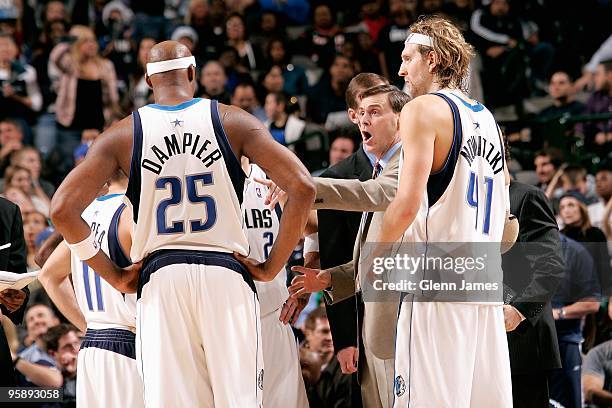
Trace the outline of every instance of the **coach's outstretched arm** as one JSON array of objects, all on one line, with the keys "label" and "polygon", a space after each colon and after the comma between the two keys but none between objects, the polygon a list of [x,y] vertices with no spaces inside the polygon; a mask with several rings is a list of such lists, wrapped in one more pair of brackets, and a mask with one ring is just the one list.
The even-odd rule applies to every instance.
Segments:
[{"label": "coach's outstretched arm", "polygon": [[119,168],[129,175],[132,147],[132,117],[128,116],[103,133],[90,149],[84,161],[69,174],[60,186],[53,198],[51,206],[51,218],[56,228],[69,244],[78,244],[82,254],[86,257],[78,256],[84,261],[104,279],[116,289],[124,293],[134,293],[137,287],[139,265],[134,265],[124,269],[118,267],[103,251],[92,248],[93,240],[89,241],[91,232],[88,225],[81,217],[82,212],[96,197],[98,193],[104,185]]},{"label": "coach's outstretched arm", "polygon": [[265,126],[253,116],[238,108],[219,104],[225,130],[233,149],[237,156],[243,155],[263,169],[266,174],[281,188],[287,192],[288,198],[283,210],[279,228],[279,233],[270,252],[268,259],[261,264],[237,254],[236,255],[249,269],[255,280],[271,281],[284,266],[301,237],[304,230],[310,209],[316,193],[312,179],[306,168],[292,152],[274,140]]}]

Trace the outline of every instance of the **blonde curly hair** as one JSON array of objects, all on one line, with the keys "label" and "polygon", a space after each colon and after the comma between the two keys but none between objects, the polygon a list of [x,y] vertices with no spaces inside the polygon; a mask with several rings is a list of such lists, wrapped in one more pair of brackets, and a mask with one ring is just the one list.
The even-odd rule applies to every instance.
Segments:
[{"label": "blonde curly hair", "polygon": [[[449,20],[437,15],[428,15],[420,18],[410,26],[409,32],[426,35],[432,38],[433,42],[433,50],[437,58],[437,64],[434,71],[438,83],[443,87],[457,88],[466,91],[469,72],[469,64],[471,59],[475,54],[473,46],[466,42],[460,30]],[[431,47],[419,45],[419,51],[423,57],[432,51]]]}]

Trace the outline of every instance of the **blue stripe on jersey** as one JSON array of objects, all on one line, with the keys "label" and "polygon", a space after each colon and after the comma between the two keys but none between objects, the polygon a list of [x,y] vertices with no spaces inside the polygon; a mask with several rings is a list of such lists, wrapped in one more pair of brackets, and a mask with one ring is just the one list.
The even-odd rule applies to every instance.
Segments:
[{"label": "blue stripe on jersey", "polygon": [[216,138],[218,144],[224,158],[225,164],[240,204],[243,202],[243,198],[244,184],[246,177],[238,159],[235,155],[232,149],[224,129],[220,118],[217,100],[211,100],[211,115]]},{"label": "blue stripe on jersey", "polygon": [[429,207],[433,206],[440,198],[446,190],[453,176],[461,148],[462,136],[462,126],[459,111],[457,105],[449,98],[445,95],[440,93],[432,93],[443,98],[450,106],[453,116],[453,141],[448,155],[443,168],[439,171],[430,175],[427,184],[428,203]]},{"label": "blue stripe on jersey", "polygon": [[133,113],[133,144],[131,161],[129,179],[126,196],[131,202],[133,209],[133,218],[134,222],[138,222],[138,216],[141,191],[141,164],[142,155],[143,135],[141,119],[137,109]]},{"label": "blue stripe on jersey", "polygon": [[276,214],[279,221],[280,221],[282,214],[282,209],[279,203],[276,203],[275,207],[274,208]]},{"label": "blue stripe on jersey", "polygon": [[195,264],[225,267],[240,274],[252,290],[256,293],[256,288],[251,275],[243,264],[238,261],[233,255],[229,253],[211,251],[181,250],[167,249],[155,251],[146,258],[140,273],[140,277],[138,285],[137,298],[140,299],[144,285],[148,283],[152,274],[165,266],[177,264]]},{"label": "blue stripe on jersey", "polygon": [[112,198],[124,195],[120,193],[117,194],[110,194],[106,195],[96,198],[96,201],[105,201]]},{"label": "blue stripe on jersey", "polygon": [[203,99],[201,98],[194,98],[190,100],[177,105],[167,105],[151,104],[145,105],[148,107],[160,110],[167,111],[176,111],[185,109],[201,101]]},{"label": "blue stripe on jersey", "polygon": [[94,273],[95,286],[96,290],[96,297],[97,301],[98,311],[103,311],[104,309],[103,298],[101,289],[101,285],[100,276],[96,273]]},{"label": "blue stripe on jersey", "polygon": [[118,228],[120,216],[126,207],[126,205],[122,203],[117,209],[111,220],[108,233],[108,244],[110,259],[121,268],[124,268],[132,264],[131,260],[125,253],[119,241]]},{"label": "blue stripe on jersey", "polygon": [[479,102],[477,100],[475,105],[471,105],[471,104],[460,97],[458,95],[452,94],[455,97],[465,106],[474,112],[479,112],[484,110],[484,106]]},{"label": "blue stripe on jersey", "polygon": [[95,330],[88,328],[81,344],[81,349],[92,347],[106,350],[120,354],[133,359],[136,359],[135,347],[135,334],[128,330],[115,328]]},{"label": "blue stripe on jersey", "polygon": [[93,310],[93,304],[91,296],[89,280],[89,267],[86,263],[82,262],[83,274],[84,283],[86,298],[89,310]]}]

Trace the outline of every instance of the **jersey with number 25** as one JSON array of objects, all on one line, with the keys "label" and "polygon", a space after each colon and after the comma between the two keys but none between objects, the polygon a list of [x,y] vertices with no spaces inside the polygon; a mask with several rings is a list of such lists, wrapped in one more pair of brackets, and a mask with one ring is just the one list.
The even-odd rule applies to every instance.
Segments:
[{"label": "jersey with number 25", "polygon": [[241,205],[245,176],[225,134],[219,114],[218,101],[199,98],[174,106],[152,104],[144,106],[133,113],[134,137],[130,179],[126,195],[133,208],[135,226],[131,256],[135,263],[156,250],[169,249],[248,253],[248,244],[242,225]]}]

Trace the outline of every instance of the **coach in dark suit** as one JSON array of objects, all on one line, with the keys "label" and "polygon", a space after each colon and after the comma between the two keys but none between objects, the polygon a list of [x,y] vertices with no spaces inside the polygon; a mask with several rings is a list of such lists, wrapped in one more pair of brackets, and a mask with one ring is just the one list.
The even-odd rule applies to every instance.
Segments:
[{"label": "coach in dark suit", "polygon": [[561,367],[559,349],[550,301],[563,277],[564,269],[564,262],[557,224],[550,204],[543,192],[534,186],[512,181],[510,185],[510,211],[519,219],[519,233],[515,246],[503,256],[503,263],[506,303],[504,310],[512,375],[513,402],[515,407],[538,407],[545,408],[549,407],[548,378],[549,370]]},{"label": "coach in dark suit", "polygon": [[[0,197],[0,270],[18,273],[26,273],[26,247],[24,237],[22,220],[19,208],[14,204]],[[1,314],[10,318],[16,326],[22,322],[28,294],[27,288],[21,291],[7,290],[0,292],[0,306]],[[15,386],[14,369],[8,344],[4,331],[0,325],[0,386]]]}]

